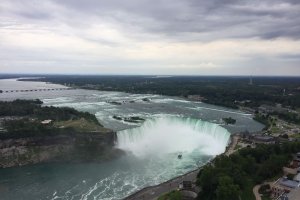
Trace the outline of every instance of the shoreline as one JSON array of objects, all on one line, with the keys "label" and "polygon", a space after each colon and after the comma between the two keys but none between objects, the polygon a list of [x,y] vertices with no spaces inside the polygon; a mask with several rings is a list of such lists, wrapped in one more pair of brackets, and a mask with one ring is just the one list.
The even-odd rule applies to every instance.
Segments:
[{"label": "shoreline", "polygon": [[231,148],[233,150],[236,145],[234,137],[238,137],[239,133],[231,133],[230,136],[228,143],[225,150],[222,154],[217,155],[208,161],[208,162],[194,170],[191,171],[173,178],[162,183],[155,185],[146,187],[139,190],[124,198],[124,200],[131,200],[152,199],[156,199],[160,196],[175,189],[178,189],[179,184],[183,181],[191,181],[195,182],[198,174],[201,169],[207,165],[213,162],[213,161],[217,156],[224,155],[228,156],[229,155],[235,151],[230,152]]},{"label": "shoreline", "polygon": [[24,82],[28,81],[37,82],[43,82],[47,84],[50,83],[50,84],[54,84],[62,86],[73,89],[91,90],[95,91],[114,92],[118,92],[130,94],[135,94],[154,95],[170,97],[174,98],[174,97],[178,98],[182,100],[193,102],[198,102],[202,103],[219,107],[228,109],[240,111],[247,114],[253,114],[255,113],[248,111],[250,110],[244,110],[239,108],[227,107],[223,105],[205,102],[201,101],[203,100],[192,99],[187,97],[175,95],[170,95],[154,93],[138,93],[140,92],[135,93],[123,90],[115,90],[99,89],[88,86],[79,86],[77,85],[67,86],[61,83],[51,82],[50,80],[50,82],[43,80],[40,79],[46,77],[41,77],[37,78],[33,77],[20,77],[18,78],[7,78],[10,79],[15,79],[18,81],[24,81]]},{"label": "shoreline", "polygon": [[[189,179],[196,180],[197,175],[202,168],[209,164],[218,156],[223,155],[227,155],[227,156],[234,152],[234,148],[236,144],[234,138],[234,137],[238,135],[240,133],[231,133],[230,136],[228,143],[225,150],[222,154],[217,155],[210,159],[208,162],[194,170],[188,172],[184,174],[178,176],[159,184],[151,186],[146,187],[139,190],[124,198],[125,199],[146,199],[144,198],[149,197],[149,199],[153,199],[152,197],[156,198],[165,193],[157,193],[153,191],[156,189],[159,191],[160,188],[167,188],[167,187],[164,186],[168,186],[169,190],[170,191],[178,188],[178,182],[181,182],[187,178]],[[232,108],[214,104],[206,103],[205,104],[216,106],[227,109],[233,110],[240,111],[243,113],[248,113],[241,109]],[[74,89],[91,90],[102,91],[102,90],[95,89],[91,88],[85,88],[74,86],[76,87],[72,86],[68,88],[70,88]],[[193,100],[179,96],[170,96],[164,95],[162,96],[171,97],[175,97],[186,101],[190,101],[193,102]],[[111,92],[120,92],[132,94],[136,93],[132,93],[123,91],[116,91],[112,90]],[[56,84],[62,86],[64,86],[62,84],[54,83],[51,84]],[[159,94],[145,93],[148,94],[157,95]],[[27,80],[19,80],[22,81],[29,81]],[[37,81],[40,82],[45,82],[43,81]],[[204,103],[205,102],[199,101],[200,102]],[[103,91],[107,91],[108,90],[103,90]],[[33,80],[28,80],[31,81]],[[249,113],[252,114],[254,113]]]}]

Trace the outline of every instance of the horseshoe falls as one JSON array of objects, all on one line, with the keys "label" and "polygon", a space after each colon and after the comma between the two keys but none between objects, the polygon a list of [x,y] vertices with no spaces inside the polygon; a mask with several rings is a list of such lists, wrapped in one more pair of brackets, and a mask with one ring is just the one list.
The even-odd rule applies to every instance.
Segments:
[{"label": "horseshoe falls", "polygon": [[[101,124],[117,132],[118,138],[116,147],[122,149],[126,154],[114,160],[97,163],[49,163],[5,169],[0,170],[0,188],[1,200],[19,199],[28,200],[36,199],[55,200],[119,200],[147,186],[158,184],[193,170],[203,165],[215,156],[224,152],[231,133],[248,130],[253,132],[262,129],[262,125],[252,120],[252,116],[239,111],[198,102],[192,102],[180,98],[146,94],[131,94],[119,92],[108,92],[77,89],[79,90],[52,91],[19,93],[6,93],[2,96],[2,100],[10,100],[19,98],[26,99],[40,98],[46,106],[72,107],[80,111],[89,112],[96,115]],[[139,117],[145,119],[145,122],[131,123],[116,119],[112,116],[129,117]],[[2,80],[2,85],[14,85],[15,89],[25,89],[22,81]],[[227,126],[221,122],[223,117],[231,117],[237,120],[236,124]],[[49,87],[46,83],[34,82],[25,82],[35,88]],[[115,105],[108,102],[121,102],[121,105]],[[142,101],[148,97],[149,102]],[[183,158],[178,159],[179,153]]]},{"label": "horseshoe falls", "polygon": [[196,153],[200,155],[198,156],[205,155],[213,156],[224,152],[230,136],[230,133],[224,128],[216,124],[211,123],[196,119],[177,117],[166,117],[147,120],[141,127],[139,127],[118,132],[118,148],[122,149],[135,155],[135,156],[142,157],[165,156],[169,154],[182,154],[183,157],[192,155]]}]

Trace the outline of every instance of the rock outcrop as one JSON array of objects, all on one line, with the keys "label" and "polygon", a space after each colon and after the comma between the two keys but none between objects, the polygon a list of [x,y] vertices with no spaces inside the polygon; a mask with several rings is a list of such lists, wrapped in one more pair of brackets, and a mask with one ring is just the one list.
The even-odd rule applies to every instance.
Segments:
[{"label": "rock outcrop", "polygon": [[39,137],[34,137],[15,139],[0,140],[0,168],[4,168],[18,166],[49,162],[71,162],[94,161],[98,162],[111,159],[119,155],[121,151],[114,148],[115,141],[117,136],[115,132],[111,131],[112,132],[85,132],[65,134],[63,135]]}]

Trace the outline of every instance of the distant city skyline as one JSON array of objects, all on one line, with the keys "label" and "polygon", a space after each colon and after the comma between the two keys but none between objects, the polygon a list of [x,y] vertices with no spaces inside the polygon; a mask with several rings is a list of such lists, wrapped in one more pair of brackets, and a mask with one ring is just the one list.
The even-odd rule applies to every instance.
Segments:
[{"label": "distant city skyline", "polygon": [[42,1],[34,0],[1,0],[0,5],[0,73],[52,74],[127,75],[236,75],[255,76],[300,76],[300,0],[267,0],[263,1],[255,0],[248,1],[236,0],[212,1],[198,0],[183,1],[179,0],[112,0],[108,1],[100,0],[46,0]]}]

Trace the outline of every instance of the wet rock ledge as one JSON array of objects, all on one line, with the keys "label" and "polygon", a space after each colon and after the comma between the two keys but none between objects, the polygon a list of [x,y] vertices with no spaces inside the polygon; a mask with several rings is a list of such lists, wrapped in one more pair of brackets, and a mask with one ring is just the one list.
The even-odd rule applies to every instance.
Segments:
[{"label": "wet rock ledge", "polygon": [[4,168],[28,165],[32,164],[54,162],[100,162],[112,159],[123,153],[114,147],[117,137],[115,132],[111,131],[103,133],[104,132],[77,132],[54,136],[32,137],[0,140],[0,168]]}]

